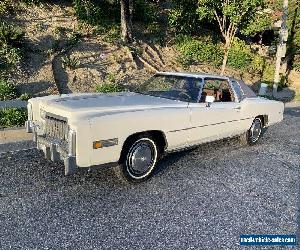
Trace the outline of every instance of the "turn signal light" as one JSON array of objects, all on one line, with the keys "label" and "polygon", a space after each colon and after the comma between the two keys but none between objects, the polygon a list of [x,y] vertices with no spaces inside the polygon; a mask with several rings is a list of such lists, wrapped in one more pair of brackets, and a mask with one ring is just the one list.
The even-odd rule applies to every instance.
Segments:
[{"label": "turn signal light", "polygon": [[102,148],[102,144],[101,141],[94,141],[93,144],[93,149],[97,149]]}]

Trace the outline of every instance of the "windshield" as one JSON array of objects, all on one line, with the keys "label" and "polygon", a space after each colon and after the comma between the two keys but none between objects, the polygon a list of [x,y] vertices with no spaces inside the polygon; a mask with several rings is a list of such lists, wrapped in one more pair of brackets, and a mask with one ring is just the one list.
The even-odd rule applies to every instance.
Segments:
[{"label": "windshield", "polygon": [[169,99],[182,101],[189,102],[198,102],[199,98],[200,88],[201,90],[202,79],[196,79],[198,78],[176,76],[160,75],[155,75],[148,80],[144,83],[136,88],[135,92],[141,93],[147,95],[155,96]]}]

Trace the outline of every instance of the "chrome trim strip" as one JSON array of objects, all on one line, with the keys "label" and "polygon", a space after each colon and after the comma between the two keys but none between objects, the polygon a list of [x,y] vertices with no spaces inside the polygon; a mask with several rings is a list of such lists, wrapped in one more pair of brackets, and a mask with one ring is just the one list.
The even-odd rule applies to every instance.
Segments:
[{"label": "chrome trim strip", "polygon": [[71,156],[76,156],[76,132],[74,130],[70,129],[69,131],[68,138],[68,155]]},{"label": "chrome trim strip", "polygon": [[229,121],[216,123],[212,124],[208,124],[204,125],[191,127],[182,129],[175,130],[169,131],[166,133],[171,133],[176,132],[188,130],[198,128],[204,127],[217,125],[225,123],[229,123],[233,122],[246,120],[251,119],[255,119],[252,117],[248,117],[250,118],[245,118],[237,120],[233,120]]},{"label": "chrome trim strip", "polygon": [[52,113],[46,112],[46,118],[52,118],[66,122],[68,122],[68,119],[65,117],[58,115]]}]

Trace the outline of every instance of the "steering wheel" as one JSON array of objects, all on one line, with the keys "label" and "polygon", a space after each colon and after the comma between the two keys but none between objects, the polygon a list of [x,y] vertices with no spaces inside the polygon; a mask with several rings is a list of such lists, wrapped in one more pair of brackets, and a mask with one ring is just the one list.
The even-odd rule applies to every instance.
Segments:
[{"label": "steering wheel", "polygon": [[177,95],[182,96],[184,96],[188,98],[188,100],[191,100],[191,96],[185,92],[181,92]]}]

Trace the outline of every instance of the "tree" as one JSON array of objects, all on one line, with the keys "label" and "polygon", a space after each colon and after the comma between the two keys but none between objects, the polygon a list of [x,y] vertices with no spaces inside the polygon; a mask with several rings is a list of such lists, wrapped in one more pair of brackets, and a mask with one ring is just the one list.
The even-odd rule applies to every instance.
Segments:
[{"label": "tree", "polygon": [[131,43],[132,41],[132,1],[130,0],[122,0],[120,1],[121,7],[121,32],[122,40],[126,43]]},{"label": "tree", "polygon": [[198,0],[198,8],[197,10],[200,20],[206,19],[210,21],[216,21],[218,25],[219,29],[224,40],[224,53],[222,66],[221,70],[221,74],[224,74],[226,68],[228,57],[229,52],[233,39],[236,35],[238,31],[246,30],[255,20],[258,20],[258,16],[263,12],[265,4],[265,0]]}]

